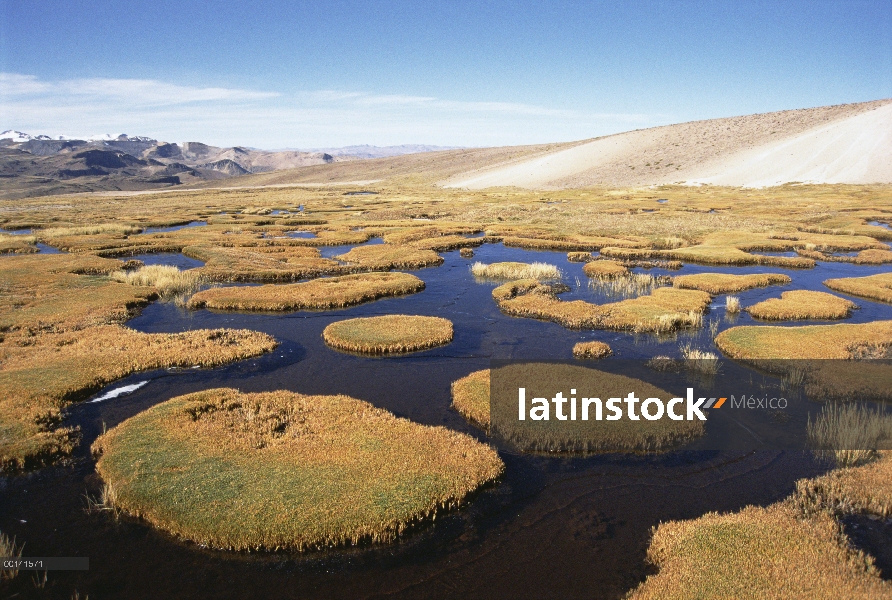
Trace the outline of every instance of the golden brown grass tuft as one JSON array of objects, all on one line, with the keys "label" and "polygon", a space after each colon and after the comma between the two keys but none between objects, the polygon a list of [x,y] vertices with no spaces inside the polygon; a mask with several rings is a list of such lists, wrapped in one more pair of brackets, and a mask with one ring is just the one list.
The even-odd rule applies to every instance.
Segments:
[{"label": "golden brown grass tuft", "polygon": [[584,263],[589,262],[595,260],[595,257],[589,252],[568,252],[567,257],[569,262],[579,262]]},{"label": "golden brown grass tuft", "polygon": [[470,248],[464,247],[466,248],[461,248],[459,252],[460,256],[464,258],[472,258],[474,255],[474,251]]},{"label": "golden brown grass tuft", "polygon": [[594,260],[586,263],[583,267],[583,271],[585,275],[591,278],[604,279],[612,279],[625,276],[629,274],[628,269],[621,264],[611,260]]},{"label": "golden brown grass tuft", "polygon": [[530,263],[512,262],[502,262],[487,264],[477,262],[470,266],[473,276],[481,279],[498,280],[519,280],[524,279],[545,280],[560,279],[562,274],[556,266],[539,262]]},{"label": "golden brown grass tuft", "polygon": [[375,300],[379,298],[412,294],[424,289],[425,283],[415,276],[404,273],[369,273],[317,279],[306,282],[293,284],[267,285],[256,287],[222,287],[205,290],[193,295],[189,301],[188,307],[195,309],[204,307],[219,310],[260,311],[284,311],[341,308]]},{"label": "golden brown grass tuft", "polygon": [[319,249],[290,246],[238,247],[205,246],[189,246],[182,249],[185,255],[207,263],[198,269],[204,278],[213,281],[246,281],[257,282],[292,281],[307,278],[312,278],[331,273],[338,274],[344,271],[336,261],[320,257]]},{"label": "golden brown grass tuft", "polygon": [[826,457],[832,456],[838,467],[853,467],[870,461],[875,458],[881,445],[888,446],[892,445],[892,416],[877,409],[871,409],[859,404],[849,404],[841,405],[832,403],[825,406],[814,422],[809,419],[808,428],[809,442],[819,455]]},{"label": "golden brown grass tuft", "polygon": [[111,273],[110,277],[116,281],[136,286],[143,286],[154,287],[162,298],[169,298],[194,291],[201,284],[201,273],[197,270],[190,270],[182,271],[175,266],[155,265],[149,265],[130,271],[118,271]]},{"label": "golden brown grass tuft", "polygon": [[823,282],[826,286],[835,291],[849,294],[883,302],[892,303],[892,273],[883,273],[870,276],[833,279],[829,279]]},{"label": "golden brown grass tuft", "polygon": [[451,387],[452,405],[465,419],[487,431],[490,426],[490,369],[484,369],[470,374],[452,383]]},{"label": "golden brown grass tuft", "polygon": [[61,227],[42,229],[35,233],[41,239],[48,239],[67,236],[85,236],[101,234],[115,234],[124,235],[142,232],[140,227],[128,224],[107,223],[102,224],[68,227]]},{"label": "golden brown grass tuft", "polygon": [[695,289],[708,292],[713,295],[741,292],[750,289],[778,284],[787,284],[791,282],[791,278],[787,275],[767,273],[763,274],[751,274],[741,275],[718,273],[702,273],[698,274],[674,276],[673,281],[674,287],[685,289]]},{"label": "golden brown grass tuft", "polygon": [[612,355],[612,350],[609,345],[603,342],[595,341],[589,342],[580,342],[575,344],[572,350],[573,357],[580,359],[600,359]]},{"label": "golden brown grass tuft", "polygon": [[739,297],[731,295],[726,297],[726,311],[728,314],[735,315],[741,312],[741,306]]},{"label": "golden brown grass tuft", "polygon": [[98,326],[60,334],[43,334],[30,339],[28,345],[4,344],[0,349],[2,360],[0,364],[0,470],[19,469],[47,463],[71,452],[76,436],[74,429],[59,427],[62,408],[114,381],[135,372],[160,368],[201,366],[211,367],[266,353],[276,346],[275,340],[266,334],[244,330],[196,330],[175,334],[146,334],[118,326]]},{"label": "golden brown grass tuft", "polygon": [[749,506],[738,512],[725,514],[711,513],[690,521],[668,521],[655,528],[647,558],[660,572],[650,576],[629,595],[630,600],[698,598],[750,598],[829,599],[844,598],[875,599],[892,597],[892,585],[882,580],[871,558],[851,547],[836,520],[825,512],[804,520],[798,511],[786,503],[778,503],[765,508]]},{"label": "golden brown grass tuft", "polygon": [[684,360],[684,367],[689,370],[704,375],[714,375],[718,372],[720,365],[718,357],[715,353],[695,348],[689,344],[685,344],[680,347],[681,354]]},{"label": "golden brown grass tuft", "polygon": [[[23,546],[17,546],[15,542],[15,537],[11,538],[2,532],[0,532],[0,558],[20,558],[23,551]],[[0,565],[0,581],[14,579],[18,574],[18,569],[10,568]]]},{"label": "golden brown grass tuft", "polygon": [[335,349],[366,354],[388,354],[413,352],[447,344],[453,340],[453,326],[449,320],[436,317],[401,315],[386,315],[384,316],[357,318],[334,322],[325,328],[322,335],[326,344]]},{"label": "golden brown grass tuft", "polygon": [[280,549],[304,550],[339,545],[392,541],[414,522],[434,516],[440,510],[459,506],[471,491],[498,478],[505,467],[494,450],[468,436],[440,427],[421,426],[347,396],[307,396],[284,391],[245,395],[231,389],[216,389],[174,398],[128,419],[96,440],[93,449],[99,456],[97,472],[116,489],[115,506],[175,535],[211,547],[235,550]]},{"label": "golden brown grass tuft", "polygon": [[804,290],[794,290],[781,293],[781,298],[772,298],[758,303],[746,309],[754,318],[766,320],[797,320],[820,319],[841,319],[849,317],[857,305],[851,301],[823,292]]}]

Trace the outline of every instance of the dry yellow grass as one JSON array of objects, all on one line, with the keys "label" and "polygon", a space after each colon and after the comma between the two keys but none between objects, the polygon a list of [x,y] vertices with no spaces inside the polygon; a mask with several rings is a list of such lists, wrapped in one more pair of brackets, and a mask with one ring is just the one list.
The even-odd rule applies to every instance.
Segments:
[{"label": "dry yellow grass", "polygon": [[30,340],[29,345],[4,344],[0,349],[0,469],[18,469],[46,463],[71,451],[75,435],[74,430],[59,427],[61,409],[116,380],[138,371],[169,367],[216,366],[268,352],[276,346],[275,340],[266,334],[244,330],[197,330],[176,334],[146,334],[118,326],[98,326],[60,334],[43,334]]},{"label": "dry yellow grass", "polygon": [[110,277],[116,281],[132,285],[154,287],[162,298],[168,298],[193,291],[201,284],[201,273],[197,270],[188,270],[182,271],[175,266],[151,265],[130,271],[118,271],[111,273]]},{"label": "dry yellow grass", "polygon": [[781,293],[781,298],[771,298],[751,306],[746,309],[754,318],[765,320],[798,320],[821,319],[841,319],[849,317],[857,305],[850,301],[828,293],[805,290],[794,290]]},{"label": "dry yellow grass", "polygon": [[114,489],[115,506],[180,537],[211,547],[238,550],[287,548],[301,550],[348,544],[392,541],[411,523],[434,516],[440,510],[458,506],[471,491],[498,478],[505,467],[494,450],[466,435],[443,428],[418,425],[359,400],[343,396],[306,396],[285,391],[245,395],[231,389],[217,389],[174,398],[133,417],[101,436],[94,444],[99,475]]},{"label": "dry yellow grass", "polygon": [[892,447],[892,416],[878,409],[871,409],[859,404],[842,404],[830,403],[823,408],[820,415],[813,421],[809,418],[808,429],[809,443],[819,456],[833,458],[839,467],[853,467],[870,461],[877,457],[877,451],[882,447]]},{"label": "dry yellow grass", "polygon": [[750,506],[736,513],[723,514],[709,513],[694,520],[665,522],[655,529],[648,553],[648,560],[659,568],[659,573],[651,576],[628,596],[632,600],[707,598],[835,599],[842,598],[880,599],[892,597],[892,585],[882,580],[871,558],[851,548],[835,519],[827,514],[818,514],[804,520],[796,509],[785,502],[764,508]]},{"label": "dry yellow grass", "polygon": [[892,303],[892,273],[883,273],[870,276],[833,279],[829,279],[823,282],[826,286],[835,291],[849,294],[883,302]]},{"label": "dry yellow grass", "polygon": [[683,327],[698,326],[702,324],[702,315],[711,301],[710,295],[701,291],[670,288],[657,288],[649,295],[602,305],[596,305],[580,300],[565,302],[557,299],[551,287],[540,284],[534,280],[520,280],[500,286],[493,291],[493,296],[502,312],[514,316],[534,318],[556,322],[568,328],[581,329],[606,329],[656,333],[670,331]]},{"label": "dry yellow grass", "polygon": [[452,383],[451,387],[452,399],[452,405],[465,419],[487,431],[490,425],[490,369],[484,369],[470,374]]},{"label": "dry yellow grass", "polygon": [[881,450],[875,460],[865,464],[837,469],[819,477],[797,481],[793,501],[806,513],[829,511],[839,514],[865,514],[888,518],[892,515],[892,451]]},{"label": "dry yellow grass", "polygon": [[739,297],[730,295],[725,298],[726,306],[726,312],[732,315],[736,315],[740,312],[741,308]]},{"label": "dry yellow grass", "polygon": [[568,252],[567,257],[569,262],[580,262],[584,263],[589,262],[595,260],[595,257],[589,252]]},{"label": "dry yellow grass", "polygon": [[388,354],[413,352],[447,344],[453,340],[453,326],[449,320],[435,317],[404,315],[384,315],[386,316],[356,318],[332,323],[323,330],[322,336],[326,344],[335,349],[366,354]]},{"label": "dry yellow grass", "polygon": [[466,258],[472,258],[474,255],[474,251],[470,248],[465,247],[460,249],[459,253],[461,257]]},{"label": "dry yellow grass", "polygon": [[124,321],[158,295],[154,289],[140,288],[112,281],[107,275],[123,266],[120,261],[85,255],[18,255],[4,257],[0,262],[0,332],[14,332],[25,336],[42,331],[62,331],[97,325]]},{"label": "dry yellow grass", "polygon": [[682,275],[674,277],[672,282],[674,287],[685,289],[695,289],[708,292],[713,295],[741,292],[745,290],[779,284],[787,284],[791,282],[791,278],[787,275],[766,273],[767,274],[748,274],[742,275],[719,273],[700,273],[702,274]]},{"label": "dry yellow grass", "polygon": [[580,342],[574,345],[572,351],[573,357],[581,359],[600,359],[612,355],[612,350],[609,345],[603,342],[595,341],[589,342]]},{"label": "dry yellow grass", "polygon": [[846,359],[853,358],[858,349],[869,346],[892,346],[892,321],[876,321],[860,324],[817,325],[794,327],[766,326],[743,326],[730,328],[720,333],[715,339],[715,344],[725,355],[735,359],[745,360]]},{"label": "dry yellow grass", "polygon": [[470,266],[472,274],[477,278],[495,280],[515,280],[526,279],[545,280],[560,279],[561,271],[555,265],[539,262],[530,263],[514,262],[500,262],[489,264],[477,262]]},{"label": "dry yellow grass", "polygon": [[38,253],[38,248],[34,245],[37,239],[33,236],[0,234],[0,255],[5,254],[23,254]]},{"label": "dry yellow grass", "polygon": [[339,308],[358,304],[384,297],[397,296],[415,293],[424,289],[424,282],[411,274],[401,273],[369,273],[327,278],[322,278],[295,284],[266,285],[258,287],[225,287],[213,288],[196,293],[189,299],[188,306],[195,309],[204,307],[219,310],[262,311],[279,311]]},{"label": "dry yellow grass", "polygon": [[198,269],[204,278],[213,281],[251,281],[255,282],[288,281],[317,277],[326,274],[339,274],[344,271],[335,260],[321,258],[318,249],[287,246],[249,247],[189,246],[182,249],[185,255],[207,263]]},{"label": "dry yellow grass", "polygon": [[628,275],[629,271],[626,267],[619,263],[611,260],[594,260],[586,263],[583,267],[583,271],[585,275],[591,278],[606,279],[611,279]]},{"label": "dry yellow grass", "polygon": [[415,269],[434,266],[439,266],[445,260],[432,250],[413,248],[409,246],[397,246],[399,245],[382,244],[356,247],[344,254],[336,256],[335,258],[348,264],[366,270]]}]

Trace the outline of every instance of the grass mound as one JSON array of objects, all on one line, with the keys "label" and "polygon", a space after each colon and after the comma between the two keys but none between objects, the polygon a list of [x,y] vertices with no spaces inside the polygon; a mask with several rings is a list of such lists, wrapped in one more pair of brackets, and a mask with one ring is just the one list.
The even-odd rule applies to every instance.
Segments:
[{"label": "grass mound", "polygon": [[754,318],[766,320],[797,320],[820,319],[840,319],[849,317],[857,305],[850,301],[827,293],[807,290],[794,290],[782,293],[780,298],[772,298],[758,303],[746,309]]},{"label": "grass mound", "polygon": [[437,317],[402,315],[386,315],[376,317],[358,318],[335,322],[325,328],[322,335],[326,344],[335,349],[366,354],[387,354],[413,352],[447,344],[453,340],[453,326],[449,320]]},{"label": "grass mound", "polygon": [[539,262],[530,263],[512,262],[502,262],[487,264],[476,262],[471,267],[472,274],[477,278],[499,280],[516,280],[525,279],[546,280],[557,279],[561,278],[561,272],[556,266]]},{"label": "grass mound", "polygon": [[208,289],[193,295],[188,304],[191,309],[204,307],[221,310],[264,311],[276,311],[337,308],[354,305],[384,297],[412,294],[424,289],[425,283],[415,276],[404,273],[369,273],[312,280],[304,283],[250,287],[228,287]]},{"label": "grass mound", "polygon": [[669,288],[657,288],[649,295],[601,305],[596,305],[580,300],[565,302],[557,299],[553,288],[533,280],[520,280],[499,286],[493,290],[493,296],[501,311],[513,316],[534,318],[556,322],[566,327],[576,329],[605,329],[655,333],[702,325],[702,314],[711,301],[709,294],[700,291]]},{"label": "grass mound", "polygon": [[735,359],[746,360],[799,359],[848,359],[857,357],[858,353],[865,349],[889,346],[892,342],[892,321],[876,321],[871,323],[854,324],[817,325],[794,327],[768,326],[743,326],[730,328],[720,333],[715,339],[715,344],[725,355]]},{"label": "grass mound", "polygon": [[648,560],[659,568],[659,573],[648,577],[629,597],[635,600],[681,598],[792,598],[801,599],[824,598],[892,598],[892,585],[882,580],[871,558],[851,548],[835,519],[826,513],[804,520],[792,506],[782,503],[763,508],[750,506],[736,513],[726,514],[710,513],[691,521],[669,521],[656,528],[648,553]]},{"label": "grass mound", "polygon": [[468,421],[488,431],[490,423],[490,370],[486,369],[474,372],[452,383],[451,388],[453,407]]},{"label": "grass mound", "polygon": [[196,245],[183,248],[183,254],[207,263],[198,269],[206,279],[213,281],[233,281],[258,282],[291,281],[307,278],[312,278],[331,273],[339,273],[341,269],[337,262],[320,256],[319,250],[315,248],[288,246],[229,247]]},{"label": "grass mound", "polygon": [[870,276],[833,279],[829,279],[823,282],[826,286],[835,291],[849,294],[883,302],[892,303],[892,273],[883,273]]},{"label": "grass mound", "polygon": [[580,359],[600,359],[612,355],[612,350],[609,345],[603,342],[595,341],[589,342],[582,342],[575,344],[572,350],[573,357]]},{"label": "grass mound", "polygon": [[114,505],[178,536],[213,547],[237,550],[287,548],[301,550],[368,541],[392,542],[409,524],[461,503],[468,493],[500,476],[504,466],[493,449],[466,436],[440,427],[421,426],[347,396],[306,396],[285,391],[245,395],[231,389],[214,389],[171,399],[133,417],[98,438],[93,450],[100,455],[96,469],[114,492]]},{"label": "grass mound", "polygon": [[767,274],[751,274],[741,275],[718,273],[700,273],[702,274],[682,275],[673,278],[674,287],[685,289],[694,289],[704,291],[714,295],[735,293],[755,288],[778,284],[787,284],[791,282],[791,278],[787,275],[766,273]]},{"label": "grass mound", "polygon": [[416,269],[427,267],[438,266],[445,260],[434,251],[429,249],[419,249],[407,246],[388,244],[382,244],[356,247],[341,255],[335,256],[336,259],[365,270]]},{"label": "grass mound", "polygon": [[32,339],[28,345],[4,345],[0,350],[0,469],[18,469],[46,463],[72,450],[75,432],[68,428],[60,428],[61,410],[72,402],[86,396],[113,381],[139,371],[169,367],[216,366],[268,352],[276,346],[275,340],[266,334],[244,330],[196,330],[175,334],[146,334],[118,326],[99,326],[61,334],[43,334]]},{"label": "grass mound", "polygon": [[585,275],[591,278],[606,279],[611,279],[628,275],[628,269],[620,263],[609,260],[595,260],[586,263],[583,267],[583,271]]}]

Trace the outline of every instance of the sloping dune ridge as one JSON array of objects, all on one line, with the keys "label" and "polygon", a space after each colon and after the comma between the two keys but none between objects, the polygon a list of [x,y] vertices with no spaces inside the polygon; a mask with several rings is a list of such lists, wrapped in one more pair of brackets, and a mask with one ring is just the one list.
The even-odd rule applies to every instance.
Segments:
[{"label": "sloping dune ridge", "polygon": [[485,166],[455,175],[440,182],[446,187],[474,189],[509,186],[533,189],[554,189],[596,186],[628,186],[678,183],[762,187],[794,182],[813,183],[892,183],[892,99],[871,102],[795,110],[692,122],[628,132],[599,138],[569,147],[565,146],[507,165]]}]

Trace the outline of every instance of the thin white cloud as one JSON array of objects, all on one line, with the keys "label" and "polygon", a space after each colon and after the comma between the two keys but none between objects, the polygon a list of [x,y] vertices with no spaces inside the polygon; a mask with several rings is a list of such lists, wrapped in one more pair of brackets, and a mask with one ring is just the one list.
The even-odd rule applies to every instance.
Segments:
[{"label": "thin white cloud", "polygon": [[618,114],[556,108],[522,103],[443,99],[430,96],[368,93],[358,91],[314,90],[285,94],[279,92],[217,87],[190,86],[149,79],[89,78],[47,81],[28,74],[0,73],[0,130],[11,128],[34,134],[84,136],[96,134],[126,132],[171,141],[195,140],[220,145],[245,145],[269,148],[294,147],[328,147],[364,143],[383,145],[414,143],[466,146],[507,145],[580,139],[668,122],[668,118],[637,114]]}]

